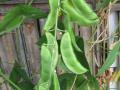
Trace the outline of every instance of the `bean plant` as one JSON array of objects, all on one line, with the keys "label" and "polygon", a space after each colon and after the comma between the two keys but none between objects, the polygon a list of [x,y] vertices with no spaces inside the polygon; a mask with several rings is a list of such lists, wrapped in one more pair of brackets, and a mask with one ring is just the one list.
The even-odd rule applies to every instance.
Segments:
[{"label": "bean plant", "polygon": [[[92,74],[89,64],[87,61],[84,50],[84,45],[83,40],[81,37],[77,37],[74,32],[73,28],[73,24],[76,24],[80,26],[90,26],[99,24],[99,19],[95,12],[92,9],[86,2],[85,0],[49,0],[49,10],[50,8],[49,14],[48,14],[41,10],[33,7],[32,8],[31,4],[26,5],[17,5],[10,10],[4,17],[0,23],[0,35],[3,35],[13,31],[14,28],[20,27],[20,26],[25,20],[29,18],[38,19],[46,19],[45,25],[43,27],[43,35],[38,43],[38,46],[40,49],[40,72],[39,80],[37,84],[33,84],[30,79],[27,75],[25,71],[26,70],[21,69],[18,67],[16,67],[17,61],[15,64],[11,73],[9,77],[5,76],[1,69],[0,73],[0,77],[1,75],[10,85],[13,89],[14,90],[99,90],[99,85],[97,80],[96,77],[101,75],[113,62],[118,52],[118,49],[120,49],[120,42],[115,46],[108,56],[108,57],[105,63],[96,76]],[[61,39],[58,39],[57,34],[57,32],[61,33]],[[26,80],[22,82],[16,82],[22,78],[22,79]],[[58,69],[62,70],[60,71],[62,72],[58,72]],[[110,62],[108,63],[106,65],[106,62]],[[24,75],[22,74],[24,71]]]}]

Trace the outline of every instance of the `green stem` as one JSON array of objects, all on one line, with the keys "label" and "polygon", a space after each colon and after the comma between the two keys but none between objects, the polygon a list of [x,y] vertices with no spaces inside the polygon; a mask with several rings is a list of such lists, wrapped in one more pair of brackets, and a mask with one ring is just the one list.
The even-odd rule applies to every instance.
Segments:
[{"label": "green stem", "polygon": [[8,77],[4,75],[2,71],[0,69],[0,76],[1,76],[13,86],[18,90],[21,90],[16,84],[11,81]]},{"label": "green stem", "polygon": [[72,85],[70,89],[71,90],[73,90],[77,77],[77,76],[76,74]]},{"label": "green stem", "polygon": [[31,0],[28,4],[29,5],[31,5],[34,1],[35,0]]},{"label": "green stem", "polygon": [[[55,38],[57,38],[56,32],[58,28],[58,19],[59,15],[60,7],[58,7],[57,10],[56,14],[56,18],[55,29]],[[58,5],[59,6],[60,6],[60,0],[59,0]]]}]

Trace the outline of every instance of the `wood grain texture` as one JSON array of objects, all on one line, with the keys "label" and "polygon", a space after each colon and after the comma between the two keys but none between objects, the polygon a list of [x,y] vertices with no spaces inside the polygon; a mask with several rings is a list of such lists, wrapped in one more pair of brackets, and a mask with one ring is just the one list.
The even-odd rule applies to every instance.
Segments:
[{"label": "wood grain texture", "polygon": [[5,71],[5,72],[9,74],[13,65],[14,61],[16,58],[15,50],[13,42],[12,35],[11,34],[7,34],[7,35],[1,37],[0,40],[0,55]]},{"label": "wood grain texture", "polygon": [[37,80],[33,80],[37,78],[36,76],[40,70],[39,71],[40,65],[39,66],[40,62],[40,54],[38,45],[36,43],[38,42],[39,36],[37,25],[37,22],[34,20],[29,20],[25,22],[23,26],[22,34],[22,38],[24,45],[24,49],[26,57],[26,62],[29,69],[29,73],[31,77],[36,77],[32,80],[35,81]]},{"label": "wood grain texture", "polygon": [[[4,70],[7,75],[9,75],[11,71],[14,64],[15,60],[19,62],[19,63],[26,71],[29,77],[32,77],[32,82],[36,84],[38,80],[38,74],[40,70],[40,55],[39,48],[36,44],[41,35],[40,34],[43,26],[40,25],[43,25],[43,20],[29,20],[31,19],[27,20],[22,24],[20,28],[16,28],[12,33],[9,33],[0,37],[0,59],[1,57],[0,68],[2,68]],[[15,5],[10,5],[4,4],[6,5],[0,5],[0,17],[1,19],[3,14],[7,12],[10,8],[14,6]],[[41,4],[43,5],[37,4],[32,5],[35,7],[45,9],[43,10],[48,10],[48,5],[46,4]],[[0,85],[0,90],[11,90],[9,86],[5,84],[1,84],[3,85]]]},{"label": "wood grain texture", "polygon": [[[36,43],[40,38],[43,34],[44,32],[42,29],[45,22],[44,18],[39,20],[29,20],[25,21],[21,27],[16,29],[11,33],[5,35],[1,37],[0,38],[0,53],[1,63],[0,68],[2,68],[4,69],[6,74],[9,74],[13,66],[15,60],[17,60],[22,66],[26,71],[28,75],[28,76],[32,77],[33,84],[37,82],[39,77],[38,78],[38,74],[40,71],[40,53],[39,48]],[[87,27],[82,27],[79,29],[77,25],[73,25],[75,26],[73,27],[76,35],[81,35],[84,39],[86,51],[86,54],[91,61],[91,65],[90,65],[91,67],[93,63],[92,59],[94,59],[92,51],[90,52],[88,52],[88,48],[89,50],[91,46],[89,43],[86,42],[90,39],[91,35],[91,30]],[[0,15],[4,14],[11,8],[18,4],[22,4],[26,2],[28,2],[28,0],[10,0],[12,1],[1,3],[0,1]],[[38,0],[32,4],[33,6],[41,9],[45,11],[48,11],[48,0]],[[99,62],[100,65],[101,61],[100,63],[101,60],[102,62],[101,51],[102,53],[101,48],[97,48],[98,49],[95,56]],[[4,84],[0,85],[0,90],[12,90],[7,88],[9,88],[7,84],[6,86],[6,83],[2,83]],[[120,6],[119,4],[115,4],[117,5],[113,6],[112,10],[120,10]],[[89,0],[88,2],[94,4],[93,0]],[[102,32],[97,32],[99,36],[99,34]],[[101,45],[97,46],[99,47]],[[61,38],[60,36],[59,38]],[[59,33],[58,34],[59,36]]]},{"label": "wood grain texture", "polygon": [[114,4],[111,10],[114,11],[120,11],[120,3],[116,3],[118,4]]}]

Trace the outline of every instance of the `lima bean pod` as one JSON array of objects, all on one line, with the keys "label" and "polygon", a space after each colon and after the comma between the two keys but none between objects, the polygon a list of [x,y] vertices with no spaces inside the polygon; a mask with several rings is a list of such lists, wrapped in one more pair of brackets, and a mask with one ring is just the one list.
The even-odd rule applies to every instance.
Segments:
[{"label": "lima bean pod", "polygon": [[74,30],[73,32],[72,27],[69,17],[70,16],[64,15],[64,21],[65,29],[69,32],[71,39],[73,45],[77,51],[81,52],[81,50],[78,46],[75,39]]},{"label": "lima bean pod", "polygon": [[95,13],[91,8],[85,1],[86,0],[71,0],[72,2],[79,10],[81,12],[88,18],[92,20],[98,19],[97,15]]},{"label": "lima bean pod", "polygon": [[38,90],[50,90],[48,88],[49,86],[48,85],[50,84],[46,83],[41,83],[43,84],[39,84],[39,87],[35,89]]},{"label": "lima bean pod", "polygon": [[57,75],[55,72],[54,74],[53,80],[54,84],[54,90],[60,90],[60,87]]},{"label": "lima bean pod", "polygon": [[[52,57],[50,52],[48,48],[49,47],[47,47],[43,45],[42,44],[41,51],[41,67],[40,80],[38,84],[37,89],[38,90],[39,87],[39,90],[41,90],[41,88],[44,90],[48,90],[49,86],[50,86],[51,78],[51,72],[50,68],[51,70]],[[46,89],[43,88],[48,88]],[[46,69],[46,67],[47,67],[47,68]]]},{"label": "lima bean pod", "polygon": [[59,0],[49,0],[50,10],[51,11],[57,11],[57,9],[59,5]]},{"label": "lima bean pod", "polygon": [[86,18],[88,17],[86,17],[81,13],[76,10],[73,6],[71,2],[68,1],[70,0],[65,0],[62,2],[62,6],[65,11],[70,17],[71,21],[75,22],[80,25],[91,25],[99,21],[98,19],[96,20],[90,20]]},{"label": "lima bean pod", "polygon": [[50,33],[48,32],[46,32],[47,44],[52,56],[52,64],[51,62],[52,66],[51,64],[52,68],[52,72],[53,72],[57,64],[58,58],[58,46],[56,38]]},{"label": "lima bean pod", "polygon": [[[58,57],[58,46],[57,42],[55,38],[51,33],[47,32],[46,31],[47,45],[46,46],[42,45],[41,50],[41,78],[38,85],[39,90],[48,90],[48,89],[50,86],[52,82],[52,76],[54,76],[54,71],[57,63]],[[38,90],[37,88],[36,90]]]},{"label": "lima bean pod", "polygon": [[59,3],[59,0],[49,0],[50,10],[50,12],[46,21],[44,28],[44,30],[48,31],[49,29],[50,31],[51,27],[52,29],[55,24],[57,15],[56,17],[56,15]]},{"label": "lima bean pod", "polygon": [[52,77],[52,81],[51,85],[50,90],[60,90],[60,87],[58,77],[56,73],[54,71],[54,75]]},{"label": "lima bean pod", "polygon": [[46,22],[44,26],[44,30],[48,31],[49,30],[53,28],[55,24],[56,20],[55,16],[56,18],[56,16],[55,12],[51,11],[53,12],[50,12],[47,18]]},{"label": "lima bean pod", "polygon": [[68,32],[66,32],[62,37],[60,47],[63,60],[63,61],[69,70],[76,74],[82,74],[88,71],[87,70],[87,69],[82,66],[77,59],[74,52],[72,47],[71,40],[70,36]]}]

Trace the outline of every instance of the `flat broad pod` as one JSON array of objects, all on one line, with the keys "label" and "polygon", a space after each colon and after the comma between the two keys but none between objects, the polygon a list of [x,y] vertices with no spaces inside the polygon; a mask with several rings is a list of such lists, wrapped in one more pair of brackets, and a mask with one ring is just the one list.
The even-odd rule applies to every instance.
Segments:
[{"label": "flat broad pod", "polygon": [[76,57],[71,43],[71,39],[69,34],[67,31],[62,37],[60,46],[62,58],[63,58],[63,61],[69,70],[76,74],[82,74],[88,71],[87,70],[87,69],[82,66],[79,62]]},{"label": "flat broad pod", "polygon": [[48,48],[49,47],[47,47],[43,44],[41,47],[41,56],[40,54],[41,58],[41,67],[40,80],[37,86],[36,85],[36,90],[48,90],[50,86],[51,80],[51,72],[50,68],[51,70],[52,57],[50,52]]},{"label": "flat broad pod", "polygon": [[98,16],[96,14],[92,9],[90,6],[91,5],[89,5],[84,1],[86,0],[70,0],[76,9],[76,11],[77,9],[79,13],[80,12],[86,17],[91,20],[98,20]]},{"label": "flat broad pod", "polygon": [[49,0],[50,10],[50,12],[46,21],[44,28],[44,30],[48,31],[49,29],[50,31],[51,27],[52,29],[55,24],[56,23],[56,19],[57,15],[56,15],[59,4],[59,1],[61,0]]},{"label": "flat broad pod", "polygon": [[51,86],[49,90],[60,90],[60,87],[58,77],[55,71],[54,74],[52,76],[52,81]]},{"label": "flat broad pod", "polygon": [[[79,10],[75,8],[77,7],[73,7],[76,6],[69,0],[63,0],[62,3],[62,7],[65,13],[69,15],[71,21],[72,21],[80,25],[85,25],[89,26],[98,22],[100,20],[96,19],[94,20],[93,18],[93,20],[88,18],[87,16],[86,18],[86,14],[85,16],[81,11],[77,11]],[[74,1],[73,0],[73,2],[74,2]]]},{"label": "flat broad pod", "polygon": [[49,90],[49,89],[51,85],[52,84],[56,82],[57,82],[56,85],[55,84],[53,88],[59,88],[59,82],[58,82],[56,73],[54,72],[55,70],[56,64],[57,66],[58,56],[58,45],[56,39],[50,32],[46,32],[45,34],[46,34],[47,43],[42,45],[41,50],[41,74],[39,83],[37,87],[35,88],[40,88],[35,90]]},{"label": "flat broad pod", "polygon": [[76,41],[73,29],[72,30],[72,25],[70,21],[70,19],[68,15],[64,15],[64,23],[65,29],[68,33],[69,32],[71,39],[73,45],[77,51],[82,52],[82,51],[77,44]]},{"label": "flat broad pod", "polygon": [[47,43],[47,47],[48,47],[51,53],[52,57],[52,64],[51,62],[52,66],[51,64],[52,68],[52,72],[54,72],[54,70],[57,64],[58,60],[58,44],[56,39],[50,32],[46,32]]}]

